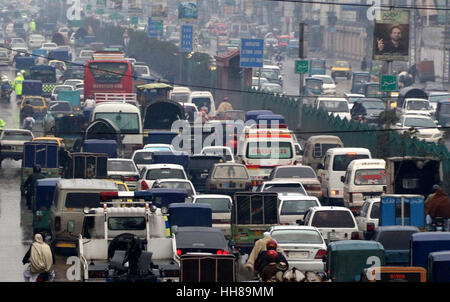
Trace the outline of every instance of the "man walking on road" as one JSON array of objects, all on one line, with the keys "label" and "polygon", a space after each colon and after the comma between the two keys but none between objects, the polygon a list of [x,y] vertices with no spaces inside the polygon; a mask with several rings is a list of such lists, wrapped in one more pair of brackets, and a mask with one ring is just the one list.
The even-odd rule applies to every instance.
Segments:
[{"label": "man walking on road", "polygon": [[21,99],[23,83],[24,79],[23,75],[19,72],[16,77],[13,83],[13,86],[15,90],[16,96],[16,100],[17,102],[20,98]]}]

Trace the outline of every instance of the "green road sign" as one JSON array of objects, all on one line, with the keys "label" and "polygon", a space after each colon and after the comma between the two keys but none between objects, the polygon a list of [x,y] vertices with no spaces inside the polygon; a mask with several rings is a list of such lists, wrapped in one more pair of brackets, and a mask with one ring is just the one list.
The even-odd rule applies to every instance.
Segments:
[{"label": "green road sign", "polygon": [[97,9],[96,13],[100,15],[103,15],[105,12],[106,11],[102,8],[98,8],[100,9]]},{"label": "green road sign", "polygon": [[295,63],[295,73],[298,74],[304,74],[308,73],[309,69],[308,66],[309,68],[308,60],[296,60]]},{"label": "green road sign", "polygon": [[139,20],[138,16],[132,16],[131,19],[131,24],[138,24]]},{"label": "green road sign", "polygon": [[396,75],[381,75],[380,84],[380,90],[383,92],[393,92],[398,90],[398,86],[397,77]]}]

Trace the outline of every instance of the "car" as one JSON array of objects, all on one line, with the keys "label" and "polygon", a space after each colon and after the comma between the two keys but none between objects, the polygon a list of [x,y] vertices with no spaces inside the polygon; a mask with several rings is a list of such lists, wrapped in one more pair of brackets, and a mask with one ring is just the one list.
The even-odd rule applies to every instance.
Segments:
[{"label": "car", "polygon": [[141,149],[137,150],[135,150],[131,157],[131,158],[134,162],[138,168],[140,170],[144,165],[148,165],[153,164],[153,151],[152,151]]},{"label": "car", "polygon": [[45,42],[47,43],[42,43],[42,45],[40,49],[47,50],[47,51],[55,49],[59,48],[57,47],[59,46],[55,43],[51,42]]},{"label": "car", "polygon": [[9,158],[16,160],[19,160],[23,158],[23,146],[25,142],[29,142],[33,140],[34,136],[32,132],[28,130],[24,129],[3,129],[0,135],[0,166],[1,168],[1,163],[4,159]]},{"label": "car", "polygon": [[252,89],[260,90],[262,84],[267,83],[269,83],[268,79],[263,77],[252,77]]},{"label": "car", "polygon": [[174,147],[172,145],[168,144],[146,144],[143,149],[143,150],[152,151],[175,151]]},{"label": "car", "polygon": [[281,85],[283,84],[283,78],[280,67],[276,65],[263,65],[263,67],[261,70],[261,77],[263,77],[267,78],[269,82],[275,83]]},{"label": "car", "polygon": [[191,92],[190,88],[186,87],[179,86],[175,86],[171,92],[170,93],[170,99],[181,103],[189,103]]},{"label": "car", "polygon": [[377,98],[362,98],[355,100],[351,110],[351,119],[358,121],[365,122],[370,125],[379,125],[380,121],[380,114],[386,110],[386,106],[385,102],[381,99]]},{"label": "car", "polygon": [[279,95],[283,95],[284,94],[283,89],[280,84],[274,83],[272,83],[268,82],[270,83],[265,83],[261,84],[260,89],[262,91],[267,93]]},{"label": "car", "polygon": [[297,221],[303,219],[306,212],[312,207],[321,206],[321,204],[317,197],[311,196],[306,196],[302,194],[292,193],[279,193],[278,197],[280,201],[278,208],[279,223],[282,225],[297,225]]},{"label": "car", "polygon": [[439,127],[431,117],[423,115],[407,115],[409,114],[401,116],[400,121],[393,127],[401,134],[405,134],[405,133],[424,141],[428,143],[438,143],[443,137],[443,133],[439,129]]},{"label": "car", "polygon": [[210,172],[206,181],[205,186],[206,191],[212,194],[233,194],[237,191],[247,191],[252,187],[252,183],[246,167],[245,165],[234,163],[220,163],[214,165]]},{"label": "car", "polygon": [[323,109],[331,115],[336,117],[340,117],[342,119],[346,119],[349,121],[351,120],[351,116],[348,104],[348,102],[345,98],[321,96],[316,98],[314,105],[315,109]]},{"label": "car", "polygon": [[202,117],[196,105],[192,103],[183,103],[183,105],[185,112],[188,117],[188,119],[189,123],[202,123]]},{"label": "car", "polygon": [[189,197],[191,198],[196,195],[197,195],[197,193],[193,185],[189,180],[185,179],[157,179],[153,184],[152,188],[158,188],[179,189],[184,189],[186,190]]},{"label": "car", "polygon": [[431,91],[433,92],[429,92],[428,99],[429,103],[430,101],[430,106],[432,107],[435,112],[437,105],[437,103],[441,100],[445,100],[450,101],[450,92],[444,91]]},{"label": "car", "polygon": [[293,193],[302,194],[306,196],[308,196],[308,195],[301,182],[300,181],[284,180],[275,180],[273,181],[264,181],[257,187],[256,191],[259,192],[265,192],[288,193]]},{"label": "car", "polygon": [[0,64],[4,65],[8,65],[9,63],[9,55],[7,50],[5,49],[0,49]]},{"label": "car", "polygon": [[155,181],[163,179],[188,179],[187,175],[183,167],[183,166],[175,164],[151,164],[142,166],[138,184],[137,185],[137,190],[147,190],[150,188],[152,188]]},{"label": "car", "polygon": [[322,88],[323,86],[323,94],[326,95],[332,95],[336,94],[336,85],[334,81],[331,77],[327,75],[322,75],[316,74],[311,76],[314,78],[318,78],[321,79],[323,83]]},{"label": "car", "polygon": [[192,91],[188,100],[187,103],[191,103],[195,104],[200,111],[205,109],[206,114],[210,117],[212,117],[216,115],[216,110],[214,98],[210,91]]},{"label": "car", "polygon": [[307,226],[312,226],[317,228],[325,239],[328,245],[332,241],[355,239],[360,239],[359,230],[354,215],[348,208],[332,206],[322,206],[320,207],[314,207],[310,208],[303,221],[301,224]]},{"label": "car", "polygon": [[318,229],[314,227],[304,226],[272,226],[269,231],[271,237],[276,241],[278,246],[282,249],[290,268],[295,268],[301,271],[324,272],[325,268],[325,263],[323,262],[323,258],[327,253],[327,246],[323,237]]},{"label": "car", "polygon": [[316,174],[313,169],[309,166],[297,165],[291,166],[278,166],[274,168],[268,178],[269,181],[276,180],[296,180],[301,182],[304,188],[309,196],[314,196],[321,199],[322,194],[321,189],[320,182]]},{"label": "car", "polygon": [[91,60],[93,57],[94,50],[86,49],[81,49],[77,59],[77,61],[86,62],[89,60]]},{"label": "car", "polygon": [[337,77],[346,77],[348,81],[350,78],[351,80],[352,71],[350,63],[347,61],[336,61],[336,62],[332,67],[331,72],[331,76],[334,80]]},{"label": "car", "polygon": [[40,34],[33,34],[31,35],[30,36],[28,42],[30,48],[34,49],[37,48],[41,48],[43,43],[46,41],[44,36]]},{"label": "car", "polygon": [[212,209],[212,226],[223,231],[226,238],[229,238],[231,235],[231,212],[233,201],[231,197],[227,195],[202,194],[194,196],[193,203],[205,204],[209,204]]},{"label": "car", "polygon": [[434,112],[435,111],[428,100],[424,98],[406,98],[403,102],[401,106],[395,108],[397,116],[400,117],[403,115],[408,114],[415,114],[426,115],[431,116]]},{"label": "car", "polygon": [[151,76],[149,67],[146,65],[139,64],[135,64],[133,68],[135,75],[139,77],[144,76],[148,77]]},{"label": "car", "polygon": [[234,156],[232,151],[230,147],[220,146],[207,146],[202,149],[201,154],[210,155],[219,155],[224,157],[226,162],[233,163],[235,162]]},{"label": "car", "polygon": [[113,158],[108,158],[107,165],[107,174],[109,178],[121,180],[126,184],[131,191],[133,191],[136,189],[139,178],[139,171],[134,163],[131,159]]},{"label": "car", "polygon": [[60,91],[73,91],[74,89],[74,87],[70,85],[56,85],[53,90],[51,95],[51,99],[53,100],[57,100],[59,90]]},{"label": "car", "polygon": [[68,79],[64,81],[63,85],[66,85],[74,87],[74,89],[76,89],[78,84],[80,84],[84,85],[84,81],[79,79]]},{"label": "car", "polygon": [[47,102],[44,97],[40,96],[23,96],[20,105],[20,121],[22,122],[25,117],[22,110],[27,102],[33,107],[33,117],[37,120],[42,120],[46,114],[48,108],[47,106]]},{"label": "car", "polygon": [[191,253],[227,254],[231,254],[230,248],[224,234],[221,230],[211,227],[197,227],[178,227],[175,234],[177,254],[179,256]]},{"label": "car", "polygon": [[12,47],[10,53],[9,61],[11,64],[14,63],[15,56],[17,55],[24,56],[29,53],[29,51],[26,47],[22,47],[18,46],[16,47]]}]

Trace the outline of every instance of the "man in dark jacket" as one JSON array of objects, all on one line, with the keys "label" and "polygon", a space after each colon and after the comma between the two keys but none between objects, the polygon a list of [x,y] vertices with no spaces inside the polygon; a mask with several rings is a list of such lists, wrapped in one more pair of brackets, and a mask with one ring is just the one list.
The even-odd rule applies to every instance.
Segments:
[{"label": "man in dark jacket", "polygon": [[440,187],[438,187],[435,194],[429,199],[428,198],[425,204],[425,213],[431,216],[432,219],[439,217],[446,219],[450,218],[450,202],[448,197]]},{"label": "man in dark jacket", "polygon": [[139,275],[139,266],[138,268],[139,258],[142,253],[142,245],[140,239],[136,236],[134,236],[130,242],[124,258],[123,263],[129,262],[129,273],[132,275]]},{"label": "man in dark jacket", "polygon": [[27,191],[26,192],[25,197],[26,195],[26,204],[29,209],[31,209],[31,199],[35,192],[35,188],[37,180],[41,179],[46,177],[41,173],[41,166],[37,164],[33,168],[33,174],[30,175],[27,179],[23,185],[23,190]]},{"label": "man in dark jacket", "polygon": [[[269,240],[266,245],[267,249],[266,251],[261,251],[258,256],[255,262],[254,267],[263,280],[266,281],[270,279],[277,271],[281,269],[286,270],[288,269],[288,262],[282,253],[283,252],[277,252],[277,244],[275,240]],[[265,269],[268,268],[269,264],[276,264],[276,266],[273,266],[267,270]]]},{"label": "man in dark jacket", "polygon": [[20,113],[20,115],[21,123],[27,117],[33,117],[34,113],[34,109],[29,100],[27,100],[23,108]]}]

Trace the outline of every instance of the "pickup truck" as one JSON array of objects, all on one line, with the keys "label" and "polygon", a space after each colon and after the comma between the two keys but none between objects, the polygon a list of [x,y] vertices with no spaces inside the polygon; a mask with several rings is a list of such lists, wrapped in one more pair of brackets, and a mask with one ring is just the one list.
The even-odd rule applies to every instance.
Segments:
[{"label": "pickup truck", "polygon": [[32,132],[28,130],[24,129],[4,129],[0,135],[0,166],[1,168],[1,163],[4,159],[9,158],[16,160],[19,160],[23,158],[23,153],[24,143],[32,141],[34,137]]},{"label": "pickup truck", "polygon": [[176,255],[176,241],[167,228],[165,215],[148,200],[151,194],[130,192],[102,192],[99,197],[104,200],[123,198],[143,199],[147,202],[130,201],[120,202],[105,202],[102,208],[86,209],[83,231],[78,240],[78,253],[81,269],[81,281],[120,281],[129,280],[128,267],[123,262],[128,244],[135,235],[142,242],[143,250],[139,260],[138,269],[140,273],[137,277],[141,281],[178,281],[179,269],[179,261]]}]

